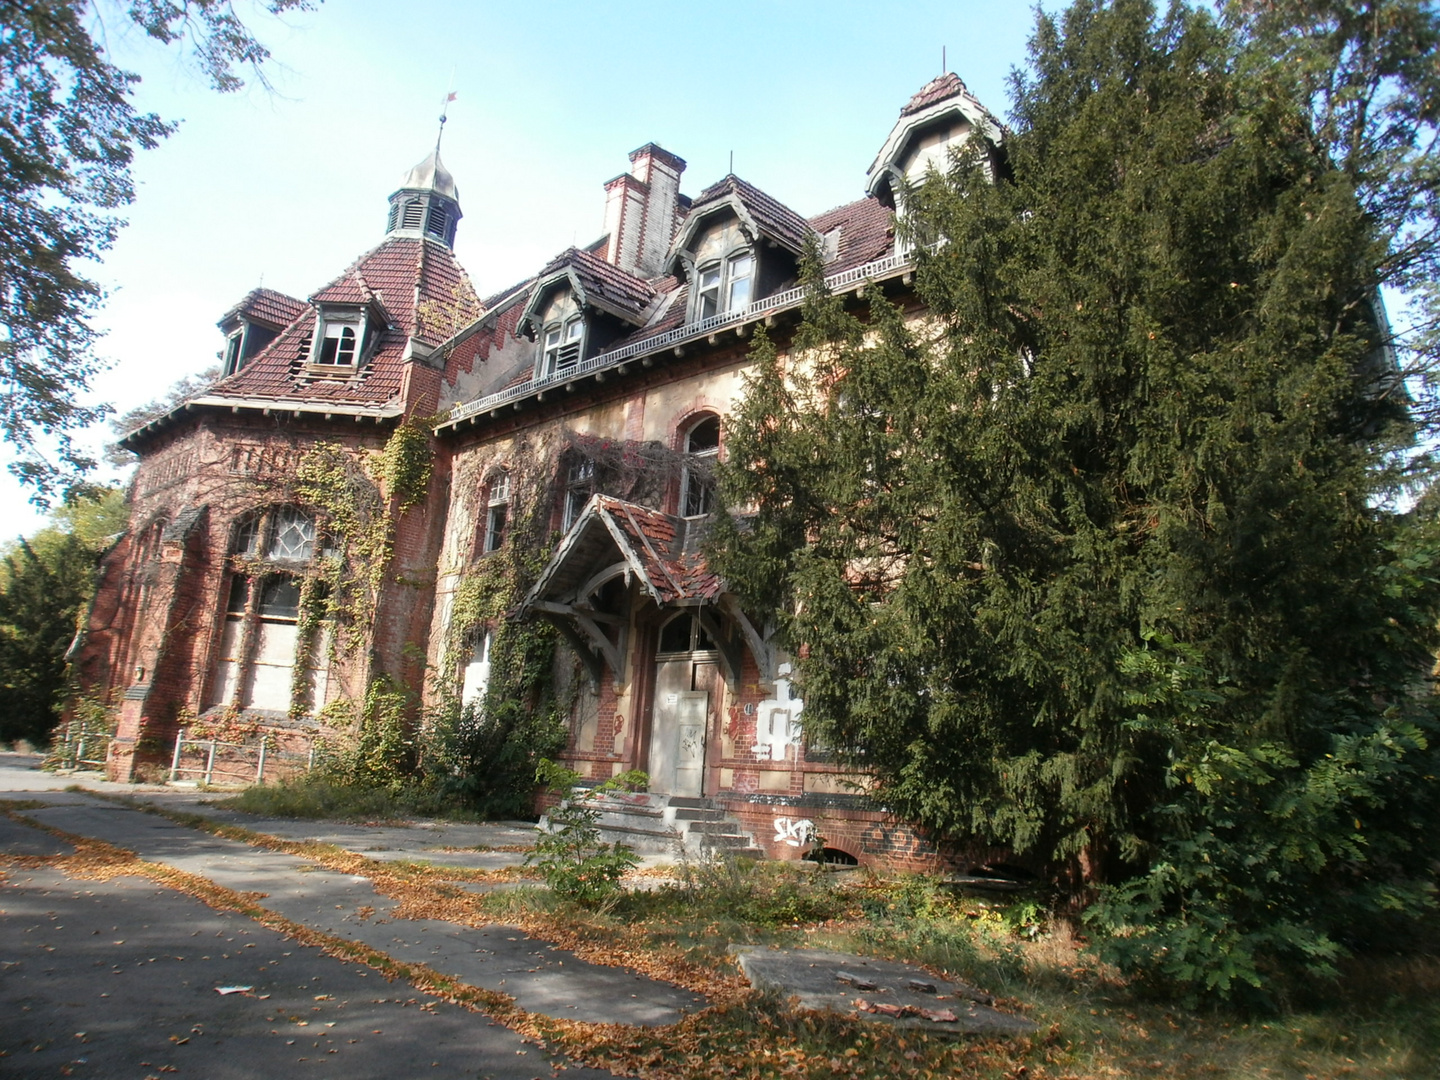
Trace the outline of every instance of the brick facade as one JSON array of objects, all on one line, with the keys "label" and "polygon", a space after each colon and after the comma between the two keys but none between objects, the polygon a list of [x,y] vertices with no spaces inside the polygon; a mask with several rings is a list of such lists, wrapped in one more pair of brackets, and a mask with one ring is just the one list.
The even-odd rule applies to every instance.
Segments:
[{"label": "brick facade", "polygon": [[[326,701],[359,698],[374,675],[387,674],[426,696],[459,691],[466,662],[446,645],[457,589],[483,563],[490,482],[505,469],[514,501],[540,500],[541,520],[563,535],[535,590],[512,616],[555,620],[578,645],[560,658],[556,678],[575,679],[568,763],[596,781],[628,768],[652,769],[652,786],[708,796],[745,822],[773,857],[797,858],[817,831],[827,846],[861,861],[917,871],[962,863],[965,857],[865,800],[864,780],[803,745],[803,700],[792,691],[765,612],[746,611],[703,563],[704,517],[680,518],[709,481],[685,442],[697,423],[724,419],[744,388],[751,334],[762,323],[783,355],[799,314],[798,265],[808,237],[820,241],[832,290],[843,296],[870,287],[909,303],[910,266],[893,242],[894,179],[910,175],[938,138],[1000,140],[1000,128],[953,75],[943,76],[909,103],[871,170],[867,196],[808,220],[734,175],[689,198],[678,193],[685,162],[651,143],[631,154],[631,171],[607,185],[606,238],[563,253],[532,277],[490,298],[477,297],[451,252],[459,196],[437,153],[412,170],[394,196],[387,237],[306,301],[258,289],[223,317],[222,328],[248,343],[218,385],[125,438],[140,460],[131,493],[131,529],[108,555],[77,667],[86,686],[120,700],[111,775],[127,779],[165,764],[178,728],[196,718],[238,710],[269,726],[287,746],[302,741]],[[321,442],[340,447],[360,471],[406,418],[437,417],[429,437],[435,460],[426,492],[404,512],[386,490],[394,535],[372,614],[317,660],[303,649],[292,594],[306,566],[271,560],[294,514],[313,522],[310,562],[323,556],[326,508],[302,506],[293,484],[298,463]],[[313,671],[309,700],[294,666],[306,655]],[[411,205],[443,209],[435,232]],[[785,357],[790,370],[803,374],[803,357]]]}]

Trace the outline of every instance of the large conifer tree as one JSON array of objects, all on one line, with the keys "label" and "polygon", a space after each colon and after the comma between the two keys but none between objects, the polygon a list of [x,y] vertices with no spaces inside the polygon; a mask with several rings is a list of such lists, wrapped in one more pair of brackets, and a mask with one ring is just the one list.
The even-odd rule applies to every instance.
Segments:
[{"label": "large conifer tree", "polygon": [[1434,706],[1425,680],[1436,640],[1434,549],[1427,535],[1389,511],[1395,450],[1408,436],[1374,300],[1387,244],[1348,177],[1312,139],[1302,105],[1240,60],[1245,40],[1201,11],[1178,3],[1161,17],[1143,0],[1078,0],[1059,21],[1039,18],[1027,74],[1017,79],[1004,178],[966,160],[909,193],[901,225],[915,241],[945,239],[919,255],[915,287],[929,314],[912,320],[873,290],[865,311],[813,290],[790,362],[761,339],[751,388],[728,433],[727,503],[757,509],[747,529],[721,529],[713,556],[748,602],[785,611],[811,732],[877,772],[888,805],[946,834],[1003,843],[1051,862],[1074,887],[1103,886],[1092,924],[1110,932],[1110,955],[1189,989],[1255,986],[1282,960],[1326,970],[1354,913],[1418,910],[1428,895],[1435,803]]}]

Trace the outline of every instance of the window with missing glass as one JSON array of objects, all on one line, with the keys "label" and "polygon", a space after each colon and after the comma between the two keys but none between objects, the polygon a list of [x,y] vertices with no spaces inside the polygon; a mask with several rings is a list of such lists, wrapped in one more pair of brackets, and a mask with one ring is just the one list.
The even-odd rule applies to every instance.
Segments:
[{"label": "window with missing glass", "polygon": [[657,653],[665,654],[715,651],[716,646],[693,609],[686,609],[674,615],[662,626],[657,647]]},{"label": "window with missing glass", "polygon": [[335,321],[327,321],[323,329],[319,351],[314,360],[317,364],[336,367],[354,367],[357,361],[361,327],[359,323]]},{"label": "window with missing glass", "polygon": [[585,331],[584,316],[576,315],[562,322],[549,324],[544,331],[543,354],[543,370],[545,374],[557,374],[573,368],[582,360]]},{"label": "window with missing glass", "polygon": [[486,499],[486,512],[482,545],[482,552],[489,553],[497,550],[504,544],[509,517],[510,489],[510,477],[508,472],[501,470],[493,473],[487,484]]},{"label": "window with missing glass", "polygon": [[682,474],[680,500],[681,515],[688,517],[703,516],[714,512],[716,500],[715,467],[718,461],[720,445],[720,418],[713,414],[706,414],[691,423],[684,436],[685,465]]},{"label": "window with missing glass", "polygon": [[573,462],[567,469],[562,520],[562,528],[567,531],[579,517],[595,490],[595,462],[587,457]]},{"label": "window with missing glass", "polygon": [[[296,506],[275,506],[245,514],[234,523],[228,547],[229,574],[225,594],[224,615],[215,656],[208,704],[289,713],[296,707],[311,713],[325,703],[328,687],[329,625],[323,619],[308,641],[301,642],[301,600],[303,581],[318,555],[327,556],[315,516]],[[305,680],[296,680],[297,653],[307,656]]]}]

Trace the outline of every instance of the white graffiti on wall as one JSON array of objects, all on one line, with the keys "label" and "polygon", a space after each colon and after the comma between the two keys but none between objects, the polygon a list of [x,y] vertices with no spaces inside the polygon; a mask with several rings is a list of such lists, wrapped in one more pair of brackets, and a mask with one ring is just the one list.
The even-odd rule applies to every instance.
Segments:
[{"label": "white graffiti on wall", "polygon": [[792,671],[791,664],[780,664],[775,685],[775,697],[760,702],[757,708],[755,753],[762,758],[778,761],[786,760],[788,746],[799,746],[801,734],[800,716],[803,709],[803,700],[792,695],[789,677]]},{"label": "white graffiti on wall", "polygon": [[781,842],[796,848],[810,844],[815,834],[815,827],[813,821],[807,818],[794,819],[787,817],[774,818],[775,842]]}]

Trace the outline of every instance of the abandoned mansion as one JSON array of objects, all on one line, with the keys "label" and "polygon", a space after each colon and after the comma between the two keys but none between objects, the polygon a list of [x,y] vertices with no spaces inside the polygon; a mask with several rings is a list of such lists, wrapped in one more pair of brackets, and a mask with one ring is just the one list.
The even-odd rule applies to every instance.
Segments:
[{"label": "abandoned mansion", "polygon": [[[912,264],[894,232],[897,193],[970,139],[996,149],[1003,129],[953,73],[931,81],[905,105],[867,173],[863,198],[808,219],[734,174],[682,195],[683,159],[652,143],[631,152],[629,169],[605,184],[603,236],[561,253],[515,287],[480,298],[451,250],[463,210],[456,183],[435,152],[410,171],[390,198],[379,243],[306,299],[257,288],[222,317],[224,375],[208,389],[122,438],[137,457],[128,530],[107,555],[87,631],[73,655],[82,686],[114,700],[120,717],[108,760],[112,779],[168,766],[179,731],[224,716],[278,739],[307,740],[381,679],[423,702],[482,703],[491,687],[492,647],[503,625],[553,625],[559,636],[553,675],[569,728],[561,758],[588,780],[644,769],[657,813],[668,803],[722,815],[769,857],[798,858],[817,832],[835,857],[918,869],[944,861],[944,848],[865,798],[865,779],[805,737],[802,694],[774,634],[774,614],[749,609],[706,564],[703,542],[716,501],[712,464],[726,455],[727,416],[744,389],[752,331],[762,323],[783,358],[800,315],[800,256],[810,244],[822,253],[828,289],[840,296],[878,289],[913,312]],[[523,573],[523,587],[499,606],[485,587],[487,563]]]}]

